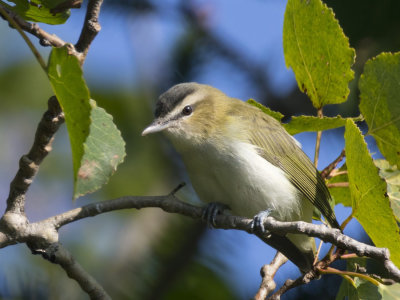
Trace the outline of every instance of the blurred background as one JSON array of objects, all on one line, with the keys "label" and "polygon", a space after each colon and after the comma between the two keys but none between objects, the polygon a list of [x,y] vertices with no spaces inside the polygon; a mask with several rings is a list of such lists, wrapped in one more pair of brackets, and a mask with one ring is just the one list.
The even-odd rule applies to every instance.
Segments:
[{"label": "blurred background", "polygon": [[[27,195],[27,214],[31,221],[36,221],[84,204],[129,195],[166,195],[182,181],[189,182],[178,156],[161,134],[142,138],[139,134],[152,119],[153,108],[159,94],[178,82],[195,81],[213,85],[231,96],[245,100],[252,98],[284,114],[287,120],[293,115],[316,114],[307,97],[299,92],[292,71],[286,68],[282,48],[282,29],[286,1],[270,0],[163,0],[115,0],[104,2],[100,17],[102,30],[91,46],[84,68],[85,76],[93,98],[112,115],[126,142],[127,157],[107,186],[100,191],[72,202],[72,163],[68,137],[65,126],[57,133],[53,151],[42,164],[38,175]],[[114,212],[70,224],[60,229],[60,239],[87,271],[99,281],[114,299],[248,299],[254,295],[260,283],[259,269],[273,258],[275,251],[252,235],[234,230],[210,230],[201,223],[182,216],[164,213],[159,208]],[[4,210],[10,182],[16,173],[20,156],[29,151],[37,124],[46,108],[47,100],[52,94],[48,80],[17,32],[0,20],[0,197],[0,209]],[[400,47],[400,2],[396,0],[375,1],[371,0],[337,1],[325,1],[334,11],[357,56],[354,68],[357,77],[350,83],[351,92],[347,103],[325,107],[324,114],[329,115],[358,116],[358,96],[357,83],[365,61],[383,51],[397,51]],[[0,297],[6,299],[87,299],[77,284],[69,279],[61,268],[31,254],[25,245],[17,245],[0,250]],[[284,299],[334,299],[341,280],[338,276],[325,276],[319,280],[286,294]],[[57,26],[39,25],[44,29],[73,44],[78,40],[86,8],[74,10],[66,24]],[[323,168],[339,155],[344,146],[343,129],[323,132],[319,169]],[[304,133],[296,136],[309,156],[314,157],[315,133]],[[288,278],[296,278],[300,272],[288,262],[275,277],[279,286]],[[367,239],[354,219],[345,232],[356,238]],[[189,185],[179,192],[178,197],[194,203],[198,202]],[[336,210],[340,223],[348,216],[349,210],[338,204]],[[34,43],[46,58],[51,49],[41,47],[36,39],[32,37]],[[367,138],[371,152],[378,158],[379,153],[371,139]]]}]

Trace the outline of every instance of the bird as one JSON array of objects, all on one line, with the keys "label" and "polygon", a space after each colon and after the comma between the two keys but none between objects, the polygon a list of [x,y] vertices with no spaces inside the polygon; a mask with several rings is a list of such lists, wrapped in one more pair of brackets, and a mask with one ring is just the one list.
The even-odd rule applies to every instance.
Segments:
[{"label": "bird", "polygon": [[[143,136],[158,132],[163,132],[181,156],[193,187],[200,199],[208,204],[205,218],[212,223],[215,215],[228,208],[232,214],[243,217],[253,218],[257,229],[263,231],[263,217],[270,216],[280,221],[299,221],[312,222],[314,207],[319,210],[331,227],[339,228],[335,214],[329,203],[331,196],[325,183],[319,172],[301,148],[300,143],[285,130],[281,123],[258,108],[239,99],[230,97],[218,89],[209,85],[192,82],[176,84],[159,96],[155,110],[155,118],[151,124],[142,131]],[[265,232],[265,241],[292,261],[303,273],[312,269],[316,251],[314,239],[303,234],[292,234],[282,235]]]}]

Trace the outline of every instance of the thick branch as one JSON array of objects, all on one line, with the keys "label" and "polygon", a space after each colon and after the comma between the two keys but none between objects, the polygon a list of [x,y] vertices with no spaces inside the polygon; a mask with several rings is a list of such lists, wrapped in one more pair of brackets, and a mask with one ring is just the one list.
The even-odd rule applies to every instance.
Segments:
[{"label": "thick branch", "polygon": [[11,16],[14,21],[18,24],[21,29],[39,38],[40,44],[43,46],[48,46],[61,47],[65,45],[65,41],[64,41],[55,35],[54,34],[50,34],[47,32],[43,30],[35,23],[30,23],[26,21],[12,11],[0,4],[2,7],[7,13],[7,14]]},{"label": "thick branch", "polygon": [[77,261],[73,258],[72,254],[59,243],[55,243],[50,245],[47,249],[40,253],[36,252],[35,254],[40,254],[46,259],[53,263],[58,264],[62,267],[70,278],[75,280],[85,292],[89,295],[91,299],[111,299],[111,298],[102,287],[90,274],[85,271]]},{"label": "thick branch", "polygon": [[98,21],[100,10],[103,0],[89,0],[85,19],[81,34],[78,41],[75,46],[76,50],[82,54],[81,61],[83,62],[88,52],[90,46],[92,42],[98,33],[102,29]]},{"label": "thick branch", "polygon": [[28,154],[22,156],[19,163],[19,170],[10,185],[10,191],[7,203],[6,213],[24,214],[25,199],[25,195],[31,183],[39,168],[39,166],[42,161],[52,149],[51,147],[54,135],[60,126],[64,121],[64,116],[55,95],[48,100],[48,109],[44,114],[38,126],[35,136],[34,142]]}]

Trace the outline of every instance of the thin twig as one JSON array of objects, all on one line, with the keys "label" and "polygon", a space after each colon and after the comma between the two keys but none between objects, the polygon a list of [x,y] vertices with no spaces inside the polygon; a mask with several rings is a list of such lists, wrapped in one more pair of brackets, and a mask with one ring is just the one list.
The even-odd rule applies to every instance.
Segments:
[{"label": "thin twig", "polygon": [[349,187],[349,182],[337,182],[335,183],[328,183],[327,186],[328,188],[339,187],[343,188],[345,187]]},{"label": "thin twig", "polygon": [[83,27],[78,41],[75,46],[76,50],[81,53],[81,64],[85,59],[87,54],[90,46],[92,42],[98,33],[102,29],[98,21],[100,10],[103,0],[89,0],[87,7],[87,10]]},{"label": "thin twig", "polygon": [[322,170],[321,175],[324,178],[328,178],[331,173],[343,159],[345,156],[345,150],[343,149],[338,157],[331,163],[325,168]]},{"label": "thin twig", "polygon": [[42,68],[46,73],[46,64],[39,52],[21,28],[14,18],[13,19],[2,5],[0,5],[0,14],[17,30],[24,40],[32,52]]},{"label": "thin twig", "polygon": [[35,136],[34,142],[28,154],[22,156],[19,165],[19,169],[16,175],[10,185],[10,189],[9,196],[7,200],[7,205],[6,212],[24,214],[25,198],[26,193],[34,177],[38,171],[39,166],[42,161],[52,149],[52,143],[54,135],[60,126],[64,121],[64,115],[55,96],[52,96],[48,102],[48,109],[44,114],[37,128]]},{"label": "thin twig", "polygon": [[[316,140],[315,153],[314,160],[314,164],[317,169],[318,166],[319,155],[320,149],[320,144],[322,135],[322,131],[318,131],[317,134]],[[322,108],[319,108],[317,111],[317,115],[319,118],[323,118],[323,113]]]}]

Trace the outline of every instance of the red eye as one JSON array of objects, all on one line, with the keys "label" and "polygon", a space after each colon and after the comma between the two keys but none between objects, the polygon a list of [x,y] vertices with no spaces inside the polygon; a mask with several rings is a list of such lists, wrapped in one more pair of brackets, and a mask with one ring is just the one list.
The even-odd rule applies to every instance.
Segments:
[{"label": "red eye", "polygon": [[185,106],[182,111],[182,114],[188,116],[192,114],[192,107],[190,106]]}]

